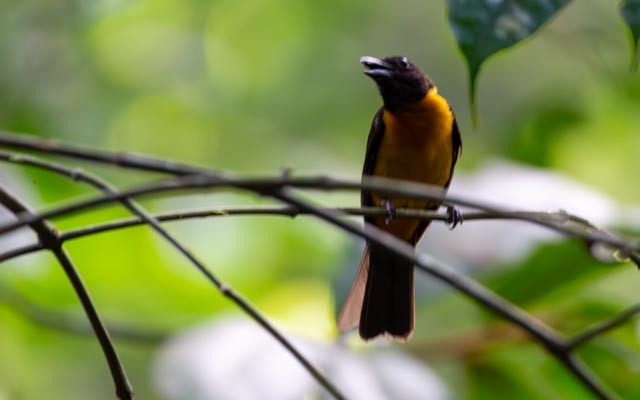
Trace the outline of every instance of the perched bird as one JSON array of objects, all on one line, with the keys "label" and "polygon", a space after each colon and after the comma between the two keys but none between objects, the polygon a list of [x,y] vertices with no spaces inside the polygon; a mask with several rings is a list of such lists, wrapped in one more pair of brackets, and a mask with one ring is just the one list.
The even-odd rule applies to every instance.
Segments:
[{"label": "perched bird", "polygon": [[[384,104],[374,116],[368,138],[362,176],[373,176],[398,179],[439,186],[446,190],[451,181],[455,165],[462,148],[461,137],[453,111],[447,101],[440,95],[432,80],[405,57],[395,56],[382,59],[366,56],[359,60],[366,68],[365,74],[375,80]],[[338,327],[342,332],[359,325],[360,336],[367,341],[381,334],[397,340],[408,340],[413,333],[415,316],[413,272],[413,265],[369,241],[364,251],[354,283],[345,301],[338,319]],[[394,208],[405,208],[435,210],[441,205],[436,202],[394,197],[389,198],[364,191],[361,195],[361,206],[378,206],[387,208],[387,217],[366,217],[365,221],[415,246],[424,234],[430,222],[408,219],[394,219]]]}]

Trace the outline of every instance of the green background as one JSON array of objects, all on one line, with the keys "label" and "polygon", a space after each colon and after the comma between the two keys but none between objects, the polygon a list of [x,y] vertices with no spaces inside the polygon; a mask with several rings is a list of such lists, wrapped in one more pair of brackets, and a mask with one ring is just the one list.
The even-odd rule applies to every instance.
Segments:
[{"label": "green background", "polygon": [[[359,56],[407,55],[431,75],[458,115],[465,149],[457,171],[471,172],[489,158],[504,158],[560,172],[604,192],[626,207],[639,199],[640,79],[628,70],[630,54],[624,23],[613,3],[596,0],[573,2],[533,37],[485,63],[478,84],[479,128],[472,130],[468,105],[466,67],[449,27],[444,1],[349,1],[303,2],[290,0],[210,1],[161,0],[133,1],[8,1],[0,2],[0,128],[98,148],[147,154],[247,174],[277,174],[285,166],[298,173],[322,173],[359,178],[370,119],[381,102],[372,83],[362,75]],[[217,273],[287,331],[324,342],[335,339],[334,313],[358,261],[361,243],[312,218],[240,217],[181,222],[168,227]],[[31,320],[27,310],[82,319],[81,309],[54,259],[48,254],[36,254],[0,264],[0,399],[112,399],[112,384],[95,338],[47,328]],[[78,240],[67,245],[106,321],[137,330],[165,335],[239,310],[223,298],[168,245],[146,228],[133,228]],[[420,358],[446,380],[454,398],[489,399],[500,396],[520,399],[589,398],[588,394],[543,349],[516,336],[506,340],[481,340],[470,353],[431,351],[444,338],[460,345],[498,322],[456,293],[441,289],[418,305],[417,333],[410,344],[395,348]],[[566,333],[576,332],[631,305],[637,297],[637,273],[629,263],[611,266],[594,261],[582,245],[568,241],[543,245],[515,265],[492,265],[468,273]],[[633,322],[586,345],[579,353],[610,386],[626,398],[640,397],[638,341]],[[0,165],[1,182],[40,210],[95,193],[90,189],[48,173],[20,167]],[[158,341],[131,341],[116,337],[115,342],[140,399],[161,398],[153,389],[150,374]],[[257,197],[227,192],[142,201],[151,210],[260,203]],[[117,206],[54,221],[62,230],[128,215]],[[85,165],[124,187],[154,176]],[[358,205],[358,194],[314,192],[308,195],[328,205]]]}]

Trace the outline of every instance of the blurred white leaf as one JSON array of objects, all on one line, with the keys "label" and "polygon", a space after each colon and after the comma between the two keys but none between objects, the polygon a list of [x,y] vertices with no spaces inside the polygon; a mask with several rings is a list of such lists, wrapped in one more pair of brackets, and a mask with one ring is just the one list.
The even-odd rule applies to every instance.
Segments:
[{"label": "blurred white leaf", "polygon": [[[319,395],[327,396],[311,377],[285,349],[256,324],[243,319],[226,319],[180,334],[168,342],[160,351],[154,370],[154,385],[166,399],[177,400],[242,399],[279,400],[308,398]],[[423,364],[402,353],[388,349],[353,353],[336,344],[316,342],[290,337],[295,346],[337,386],[347,398],[356,400],[411,399],[439,400],[447,398],[447,392],[443,382]]]}]

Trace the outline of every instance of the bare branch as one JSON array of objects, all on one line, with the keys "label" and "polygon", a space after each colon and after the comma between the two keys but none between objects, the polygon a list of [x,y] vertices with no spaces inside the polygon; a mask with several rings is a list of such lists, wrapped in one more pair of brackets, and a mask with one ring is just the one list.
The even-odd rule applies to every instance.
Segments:
[{"label": "bare branch", "polygon": [[[107,360],[116,389],[116,395],[121,399],[133,399],[135,395],[107,331],[102,322],[81,277],[58,239],[58,232],[44,220],[42,220],[29,224],[38,236],[41,244],[53,253],[61,265],[82,305]],[[16,215],[29,216],[31,211],[18,199],[0,187],[0,202],[10,211]]]},{"label": "bare branch", "polygon": [[[177,210],[160,213],[153,216],[160,222],[166,222],[183,221],[192,219],[226,217],[233,216],[284,216],[294,218],[303,215],[312,215],[312,213],[290,206],[267,206],[236,206],[189,210]],[[61,234],[61,239],[64,241],[104,232],[141,225],[146,222],[137,217],[130,217],[66,231]],[[461,213],[464,221],[497,220],[521,220],[523,214],[551,220],[566,220],[567,214],[561,211],[555,212],[535,212],[515,211],[507,214],[497,214],[489,212],[467,212]],[[435,211],[397,208],[395,212],[395,219],[412,219],[447,222],[450,218],[449,214]],[[326,210],[334,210],[350,216],[365,216],[369,217],[386,216],[387,210],[380,207],[339,207],[335,208],[322,208]],[[527,218],[524,222],[530,222]]]},{"label": "bare branch", "polygon": [[593,394],[599,399],[604,400],[609,400],[618,399],[619,397],[612,392],[587,366],[583,361],[573,354],[568,349],[556,358],[561,361],[579,380]]},{"label": "bare branch", "polygon": [[24,255],[32,253],[38,251],[46,249],[41,243],[35,243],[33,244],[27,245],[11,249],[10,249],[4,253],[0,253],[0,264],[4,261]]}]

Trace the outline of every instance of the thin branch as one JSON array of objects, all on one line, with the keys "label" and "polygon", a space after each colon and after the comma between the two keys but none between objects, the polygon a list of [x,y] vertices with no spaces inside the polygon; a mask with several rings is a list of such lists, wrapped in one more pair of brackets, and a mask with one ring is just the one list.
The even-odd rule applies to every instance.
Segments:
[{"label": "thin branch", "polygon": [[[97,312],[87,289],[73,263],[59,241],[57,231],[44,220],[29,224],[38,236],[41,244],[53,253],[62,267],[74,290],[86,314],[103,351],[113,378],[117,397],[123,400],[134,398],[134,394],[123,366],[112,343],[108,333]],[[15,215],[29,216],[31,211],[18,199],[0,187],[0,203]]]},{"label": "thin branch", "polygon": [[[160,222],[171,222],[202,218],[237,216],[284,216],[292,218],[302,215],[311,215],[309,213],[291,206],[272,206],[249,206],[221,207],[206,209],[168,211],[154,215],[154,218]],[[60,240],[64,242],[87,236],[146,224],[144,220],[135,216],[70,230],[60,234]],[[521,220],[523,215],[553,220],[563,221],[574,216],[563,211],[547,212],[514,211],[508,214],[497,214],[489,212],[462,212],[463,221],[494,220]],[[435,211],[397,208],[396,213],[396,219],[413,219],[448,222],[450,218],[449,214]],[[378,207],[339,207],[332,209],[351,216],[386,216],[386,209]],[[44,249],[41,244],[32,244],[12,249],[4,253],[0,253],[0,262]],[[529,222],[528,218],[523,222]]]},{"label": "thin branch", "polygon": [[0,264],[4,261],[35,252],[46,249],[41,243],[33,243],[35,244],[26,245],[19,247],[10,249],[4,253],[0,253]]},{"label": "thin branch", "polygon": [[598,323],[592,327],[576,335],[567,341],[567,347],[572,350],[583,345],[597,336],[616,328],[627,321],[640,313],[640,304],[637,304],[605,321]]},{"label": "thin branch", "polygon": [[[151,227],[185,257],[193,265],[226,297],[237,305],[268,332],[309,372],[316,381],[336,399],[344,399],[344,397],[336,387],[307,359],[300,352],[291,342],[252,305],[229,286],[224,283],[176,239],[163,228],[155,218],[129,197],[123,197],[118,200],[143,222]],[[100,190],[107,195],[118,195],[117,189],[108,183],[81,170],[72,170],[66,167],[50,162],[41,160],[25,155],[16,155],[0,151],[0,160],[4,160],[34,166],[69,177],[75,180],[82,181]]]},{"label": "thin branch", "polygon": [[[161,222],[183,221],[192,219],[211,218],[235,216],[283,216],[294,218],[303,215],[311,215],[313,214],[292,206],[235,206],[188,210],[176,210],[155,214],[154,217]],[[141,225],[145,223],[138,217],[130,217],[66,231],[61,234],[61,239],[65,241],[99,233]],[[515,211],[506,216],[488,212],[465,212],[461,213],[464,221],[494,220],[520,220],[523,215],[534,215],[550,219],[565,218],[566,214],[562,212],[531,212]],[[395,219],[412,219],[447,222],[451,219],[449,214],[436,211],[397,208],[395,212]],[[382,217],[386,216],[388,211],[384,208],[378,207],[339,207],[335,208],[322,208],[326,210],[334,210],[350,216]]]},{"label": "thin branch", "polygon": [[599,399],[604,400],[613,399],[619,399],[619,397],[610,390],[593,372],[581,359],[568,350],[557,357],[559,361],[561,361],[564,366],[568,368],[571,373],[590,390],[589,391]]},{"label": "thin branch", "polygon": [[[362,183],[348,180],[330,178],[326,176],[298,178],[283,177],[269,178],[233,178],[229,176],[213,175],[190,175],[166,179],[101,197],[73,203],[13,222],[0,226],[0,235],[37,221],[47,219],[131,197],[179,190],[230,187],[263,193],[286,187],[293,187],[309,189],[340,190],[365,190],[388,195],[442,202],[474,208],[493,214],[497,218],[514,218],[514,211],[468,200],[459,196],[445,196],[440,188],[400,181],[378,178],[364,179]],[[590,243],[600,242],[618,249],[640,266],[640,255],[637,247],[626,241],[622,240],[603,230],[576,230],[562,225],[558,220],[567,221],[577,221],[578,218],[562,212],[553,215],[527,212],[520,212],[517,219],[544,226],[566,235],[579,238]]]}]

